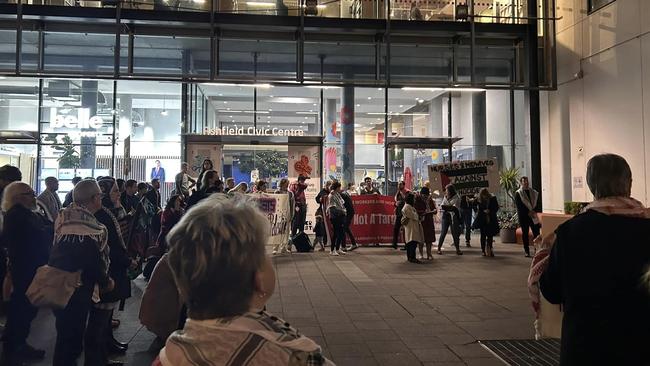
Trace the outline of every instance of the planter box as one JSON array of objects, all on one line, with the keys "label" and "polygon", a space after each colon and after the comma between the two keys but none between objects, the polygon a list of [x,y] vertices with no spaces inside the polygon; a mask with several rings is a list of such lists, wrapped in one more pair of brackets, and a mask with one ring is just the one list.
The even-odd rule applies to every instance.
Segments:
[{"label": "planter box", "polygon": [[501,229],[500,232],[500,238],[502,243],[516,243],[516,233],[515,229]]}]

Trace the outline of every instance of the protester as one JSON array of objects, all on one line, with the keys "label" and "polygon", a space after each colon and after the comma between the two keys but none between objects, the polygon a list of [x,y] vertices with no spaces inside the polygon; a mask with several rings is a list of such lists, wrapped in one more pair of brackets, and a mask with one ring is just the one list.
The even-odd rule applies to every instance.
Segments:
[{"label": "protester", "polygon": [[314,249],[319,243],[320,247],[319,251],[321,251],[321,252],[325,250],[324,242],[324,238],[326,234],[325,226],[323,218],[321,215],[317,215],[316,217],[315,215],[315,220],[316,220],[313,231],[314,231],[315,239],[313,245]]},{"label": "protester", "polygon": [[343,247],[347,250],[354,250],[358,248],[355,238],[351,230],[351,225],[354,219],[355,212],[354,209],[354,205],[350,195],[349,191],[340,193],[342,198],[343,198],[346,211],[346,216],[344,224],[345,235],[347,236],[350,241],[351,246],[347,248],[345,240],[343,242]]},{"label": "protester", "polygon": [[206,172],[214,169],[214,166],[211,160],[207,159],[205,159],[202,164],[200,173],[197,180],[196,189],[198,191],[202,189],[202,186],[203,178]]},{"label": "protester", "polygon": [[[293,192],[289,190],[289,178],[282,178],[279,183],[278,188],[275,192],[277,194],[287,194],[289,201],[289,209],[287,217],[285,218],[287,227],[284,228],[287,230],[292,226],[292,222],[295,216],[295,197]],[[284,253],[287,249],[291,252],[291,242],[290,237],[287,242],[283,243],[281,242],[277,244],[273,247],[272,254]]]},{"label": "protester", "polygon": [[540,233],[540,223],[536,212],[539,194],[536,190],[530,188],[529,179],[525,176],[520,178],[520,189],[515,192],[515,200],[519,221],[522,231],[522,238],[526,257],[530,257],[529,242],[529,230],[532,230],[533,238],[536,238]]},{"label": "protester", "polygon": [[149,193],[148,186],[146,183],[139,183],[137,186],[138,191],[137,198],[139,200],[132,218],[133,222],[130,229],[128,239],[126,243],[129,255],[133,258],[139,259],[141,262],[146,256],[146,251],[157,237],[159,230],[157,231],[153,228],[155,221],[161,222],[157,219],[159,210],[154,202],[156,198],[155,191],[153,194]]},{"label": "protester", "polygon": [[57,178],[53,177],[47,177],[45,180],[46,189],[38,196],[37,201],[38,205],[42,208],[48,219],[53,223],[58,215],[58,213],[62,207],[60,199],[57,193],[59,187],[59,183]]},{"label": "protester", "polygon": [[227,193],[235,187],[235,182],[234,178],[230,177],[225,180],[225,184],[224,193]]},{"label": "protester", "polygon": [[137,195],[139,200],[143,198],[147,193],[149,191],[149,187],[147,183],[141,182],[137,184]]},{"label": "protester", "polygon": [[116,182],[110,178],[104,178],[98,182],[102,193],[102,208],[95,213],[95,217],[107,230],[107,240],[110,258],[109,275],[114,281],[114,289],[102,295],[99,303],[94,305],[90,311],[85,339],[86,353],[86,364],[98,365],[115,364],[108,361],[109,353],[125,353],[129,344],[119,342],[113,338],[111,322],[112,316],[119,303],[131,296],[131,284],[127,272],[130,267],[134,268],[135,264],[128,255],[126,246],[118,222],[118,218],[123,210],[119,199],[120,195]]},{"label": "protester", "polygon": [[[433,260],[432,251],[432,246],[435,241],[435,226],[434,217],[437,213],[437,210],[435,202],[431,196],[429,188],[425,187],[422,187],[419,195],[416,196],[414,206],[416,209],[422,220],[421,225],[422,223],[424,243],[426,244],[427,260]],[[423,250],[423,243],[419,241],[418,246],[420,259],[424,259]]]},{"label": "protester", "polygon": [[354,182],[350,182],[347,184],[347,188],[345,192],[346,193],[351,196],[353,195],[357,195],[358,193],[356,189],[356,186]]},{"label": "protester", "polygon": [[187,208],[188,210],[193,206],[210,195],[219,192],[219,182],[221,182],[218,175],[216,171],[212,170],[204,171],[203,178],[201,185],[201,189],[197,191],[192,195],[190,197],[187,202]]},{"label": "protester", "polygon": [[156,246],[160,256],[166,252],[168,247],[166,237],[170,231],[180,220],[184,212],[183,207],[184,203],[181,195],[175,194],[170,197],[167,202],[161,217],[161,229],[157,239]]},{"label": "protester", "polygon": [[125,189],[125,180],[123,179],[116,179],[116,181],[118,188],[120,194],[124,193]]},{"label": "protester", "polygon": [[188,175],[189,164],[184,161],[181,165],[181,170],[175,177],[175,188],[176,194],[181,195],[185,199],[189,198],[190,193],[190,189],[194,187],[197,181]]},{"label": "protester", "polygon": [[477,201],[478,207],[478,213],[475,222],[475,227],[480,229],[480,240],[482,255],[485,256],[494,257],[493,246],[493,237],[499,234],[499,225],[497,217],[497,212],[499,209],[497,198],[490,193],[487,188],[483,188],[479,193]]},{"label": "protester", "polygon": [[412,263],[421,263],[416,257],[416,247],[425,240],[420,216],[414,207],[415,201],[415,196],[412,192],[408,192],[405,197],[401,215],[405,233],[405,241],[407,256],[407,260]]},{"label": "protester", "polygon": [[293,192],[295,201],[295,209],[294,207],[295,215],[293,221],[293,225],[291,233],[291,236],[294,237],[299,233],[304,232],[304,228],[306,219],[307,209],[307,204],[306,200],[305,191],[308,187],[305,181],[309,178],[307,176],[300,174],[296,182],[291,184],[290,191]]},{"label": "protester", "polygon": [[333,233],[331,243],[331,255],[337,256],[346,252],[345,245],[345,222],[347,213],[344,200],[341,194],[341,182],[335,181],[331,184],[330,193],[328,197],[327,210],[333,229]]},{"label": "protester", "polygon": [[[73,201],[73,190],[70,190],[66,195],[62,206],[64,207],[64,208],[69,206]],[[76,176],[72,178],[71,183],[73,184],[73,188],[83,179],[80,177]]]},{"label": "protester", "polygon": [[401,227],[402,209],[404,206],[404,201],[406,196],[409,192],[405,187],[405,182],[401,180],[398,184],[398,190],[395,196],[395,210],[396,218],[393,231],[393,242],[392,246],[394,250],[398,248],[398,242],[400,234]]},{"label": "protester", "polygon": [[362,195],[371,194],[378,195],[380,194],[379,190],[374,187],[372,182],[372,178],[371,177],[368,177],[364,178],[364,184],[363,188],[360,193]]},{"label": "protester", "polygon": [[563,315],[560,354],[560,365],[647,365],[650,359],[650,290],[642,283],[650,261],[650,211],[640,202],[631,198],[632,176],[630,168],[624,158],[613,154],[603,154],[592,157],[587,164],[586,182],[595,199],[582,212],[557,228],[550,253],[547,257],[538,252],[533,260],[547,265],[539,281],[541,292],[550,303],[562,305]]},{"label": "protester", "polygon": [[473,214],[477,204],[475,199],[469,195],[465,195],[461,197],[460,210],[461,221],[465,234],[465,241],[466,247],[471,248],[471,237]]},{"label": "protester", "polygon": [[151,182],[151,186],[149,190],[145,195],[145,196],[151,203],[155,205],[158,210],[162,210],[162,204],[160,192],[160,186],[161,188],[160,181],[157,179],[153,179]]},{"label": "protester", "polygon": [[[0,202],[2,201],[3,193],[6,186],[13,182],[22,180],[22,174],[20,170],[14,166],[9,165],[0,166]],[[7,260],[6,247],[0,245],[0,283],[4,283],[5,276],[7,272],[7,268],[6,264]],[[4,216],[4,210],[2,210],[0,204],[0,234],[2,233]],[[2,298],[2,302],[0,304],[0,312],[4,314],[6,307],[6,302],[10,299]],[[0,296],[3,296],[4,291],[0,291]]]},{"label": "protester", "polygon": [[[321,349],[315,342],[299,333],[287,323],[263,310],[275,289],[275,274],[271,260],[265,253],[265,244],[268,240],[269,226],[268,220],[260,211],[255,203],[244,202],[243,197],[227,199],[224,195],[214,195],[189,211],[169,235],[170,250],[169,263],[180,292],[188,309],[188,318],[183,330],[175,332],[169,337],[154,365],[171,366],[203,365],[230,360],[230,364],[299,365],[319,365],[332,364],[321,354]],[[251,339],[255,340],[255,347],[247,347]]]},{"label": "protester", "polygon": [[442,226],[438,246],[438,254],[443,255],[442,248],[448,230],[451,229],[451,232],[453,240],[453,244],[456,249],[456,254],[461,255],[463,254],[459,247],[460,237],[460,198],[452,184],[450,184],[445,187],[445,195],[442,202]]},{"label": "protester", "polygon": [[36,349],[26,343],[32,320],[36,317],[38,309],[31,304],[25,294],[35,275],[38,267],[47,264],[53,236],[53,225],[48,219],[34,212],[36,208],[36,200],[34,191],[27,184],[20,182],[14,182],[5,187],[2,202],[2,210],[6,213],[4,219],[4,228],[1,239],[2,245],[8,248],[9,265],[13,290],[10,298],[7,319],[3,336],[3,359],[6,364],[19,364],[24,360],[39,360],[44,358],[45,351]]},{"label": "protester", "polygon": [[83,180],[75,186],[73,193],[74,202],[60,213],[55,224],[55,241],[49,261],[50,266],[69,272],[81,271],[81,285],[77,288],[64,309],[55,311],[57,336],[53,362],[53,366],[65,366],[76,365],[76,361],[83,349],[82,342],[86,328],[86,321],[92,302],[94,288],[96,284],[100,287],[101,294],[113,290],[114,282],[108,275],[108,259],[105,255],[107,248],[107,229],[95,218],[94,214],[102,209],[100,188],[94,180]]},{"label": "protester", "polygon": [[125,186],[125,191],[121,193],[120,200],[122,206],[127,213],[133,213],[137,208],[139,200],[136,195],[138,188],[137,189],[138,184],[137,181],[131,179],[126,181]]},{"label": "protester", "polygon": [[[182,302],[168,262],[168,254],[164,254],[157,263],[149,280],[143,294],[139,312],[139,317],[141,324],[158,337],[158,342],[162,343],[175,331],[183,327],[178,325],[181,319]],[[164,303],[164,307],[159,305]]]},{"label": "protester", "polygon": [[266,193],[266,192],[268,185],[266,181],[261,179],[255,183],[255,188],[254,192],[257,193]]}]

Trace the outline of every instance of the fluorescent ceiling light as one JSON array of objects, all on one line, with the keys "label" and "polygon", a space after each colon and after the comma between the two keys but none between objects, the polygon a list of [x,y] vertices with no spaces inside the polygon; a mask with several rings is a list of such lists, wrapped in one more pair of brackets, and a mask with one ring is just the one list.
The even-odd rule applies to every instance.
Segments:
[{"label": "fluorescent ceiling light", "polygon": [[201,85],[212,86],[232,86],[247,87],[264,88],[264,89],[274,87],[270,84],[241,84],[221,83],[204,83]]},{"label": "fluorescent ceiling light", "polygon": [[[388,115],[401,116],[427,116],[430,114],[426,113],[407,113],[393,112],[389,112]],[[387,113],[381,112],[368,112],[365,114],[372,115],[384,115]]]},{"label": "fluorescent ceiling light", "polygon": [[299,111],[294,113],[297,113],[295,114],[310,115],[316,115],[319,113],[315,112],[309,112]]},{"label": "fluorescent ceiling light", "polygon": [[257,2],[246,2],[246,5],[251,6],[256,6],[271,7],[275,7],[276,5],[275,3]]},{"label": "fluorescent ceiling light", "polygon": [[277,97],[271,102],[275,103],[296,104],[304,104],[313,103],[313,98],[291,97]]},{"label": "fluorescent ceiling light", "polygon": [[407,91],[456,91],[477,92],[486,91],[486,89],[478,88],[470,88],[456,87],[448,88],[450,87],[445,88],[441,88],[433,87],[435,88],[419,87],[403,87],[402,90]]},{"label": "fluorescent ceiling light", "polygon": [[337,86],[333,86],[317,85],[309,85],[305,86],[308,88],[321,89],[338,89],[341,87]]},{"label": "fluorescent ceiling light", "polygon": [[[315,6],[319,9],[325,9],[326,7],[326,5],[322,4]],[[301,5],[302,9],[303,8],[307,7],[305,5]]]}]

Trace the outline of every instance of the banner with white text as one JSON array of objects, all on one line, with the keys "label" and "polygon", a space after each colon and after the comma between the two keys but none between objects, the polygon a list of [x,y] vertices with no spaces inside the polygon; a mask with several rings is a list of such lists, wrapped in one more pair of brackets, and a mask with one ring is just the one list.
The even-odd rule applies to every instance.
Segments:
[{"label": "banner with white text", "polygon": [[445,185],[453,184],[456,190],[459,195],[477,195],[482,188],[487,188],[492,194],[497,193],[500,189],[498,168],[496,159],[484,159],[480,160],[457,161],[449,163],[430,165],[428,167],[430,185],[432,190],[437,190],[443,195]]},{"label": "banner with white text", "polygon": [[279,244],[288,242],[291,226],[290,219],[290,204],[287,194],[259,194],[255,193],[249,195],[255,198],[258,202],[260,209],[268,219],[270,224],[270,233],[267,245],[272,246]]}]

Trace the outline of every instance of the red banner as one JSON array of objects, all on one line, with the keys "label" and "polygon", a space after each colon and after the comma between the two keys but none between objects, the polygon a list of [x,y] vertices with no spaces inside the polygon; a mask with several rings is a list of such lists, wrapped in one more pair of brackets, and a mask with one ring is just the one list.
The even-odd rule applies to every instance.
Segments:
[{"label": "red banner", "polygon": [[[367,245],[387,243],[392,243],[393,237],[393,229],[395,221],[395,204],[394,197],[377,195],[352,195],[352,199],[354,206],[355,214],[351,226],[351,230],[356,240],[357,244],[363,245]],[[330,241],[332,228],[328,218],[328,239]],[[345,238],[347,245],[351,244],[349,238]]]}]

